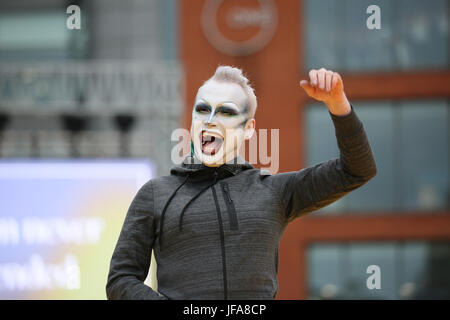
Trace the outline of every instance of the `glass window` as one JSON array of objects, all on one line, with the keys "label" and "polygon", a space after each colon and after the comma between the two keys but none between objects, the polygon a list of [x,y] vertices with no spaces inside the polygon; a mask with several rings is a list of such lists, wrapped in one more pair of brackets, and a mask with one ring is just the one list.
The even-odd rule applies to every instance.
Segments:
[{"label": "glass window", "polygon": [[81,21],[81,30],[69,30],[66,25],[66,20],[69,16],[63,7],[59,9],[44,10],[29,12],[22,12],[0,13],[0,58],[2,61],[19,60],[53,60],[75,58],[83,58],[87,51],[87,41],[88,37],[87,26],[87,14],[83,15]]},{"label": "glass window", "polygon": [[399,150],[402,185],[402,207],[406,209],[429,210],[439,209],[448,207],[449,193],[449,139],[448,125],[449,117],[449,109],[445,101],[413,101],[409,102],[401,102],[399,110],[400,123]]},{"label": "glass window", "polygon": [[[450,299],[450,291],[450,243],[440,242],[369,242],[367,243],[329,243],[313,244],[308,247],[307,262],[308,295],[309,299]],[[379,272],[380,288],[369,289],[367,285],[368,278],[374,275],[373,271],[368,270],[368,266],[379,266]]]},{"label": "glass window", "polygon": [[305,35],[307,51],[306,52],[306,59],[308,68],[318,68],[318,66],[325,65],[330,69],[336,69],[343,63],[337,60],[341,57],[337,53],[339,45],[339,37],[342,32],[336,27],[337,13],[339,9],[339,5],[338,1],[331,0],[325,1],[314,1],[305,1]]},{"label": "glass window", "polygon": [[[332,121],[327,108],[322,104],[314,104],[307,108],[306,116],[307,118],[306,124],[307,138],[306,142],[308,151],[307,158],[308,165],[329,160],[331,158],[339,156],[339,150],[336,143],[335,133],[334,128],[331,122]],[[320,143],[316,142],[320,141]]]},{"label": "glass window", "polygon": [[340,267],[340,251],[339,249],[340,245],[336,244],[331,244],[329,245],[319,245],[317,249],[313,244],[309,252],[308,265],[308,280],[310,291],[310,298],[315,299],[329,299],[338,297],[343,289],[342,277],[338,274],[342,271]]},{"label": "glass window", "polygon": [[66,15],[61,9],[60,11],[39,13],[0,14],[0,47],[3,49],[64,49],[68,40],[69,32],[65,26],[66,20]]},{"label": "glass window", "polygon": [[115,1],[103,0],[101,1],[85,1],[89,8],[91,31],[91,40],[92,46],[90,54],[93,59],[122,59],[145,60],[178,60],[178,0],[127,1]]},{"label": "glass window", "polygon": [[373,211],[377,211],[390,210],[394,209],[397,194],[395,169],[394,165],[396,144],[393,138],[395,133],[394,114],[392,104],[388,102],[379,102],[375,103],[367,103],[361,104],[357,103],[356,110],[358,116],[362,122],[373,151],[378,170],[377,175],[361,188],[355,190],[342,199],[345,210],[354,211],[364,210],[368,208]]},{"label": "glass window", "polygon": [[424,290],[426,277],[425,276],[427,269],[425,256],[426,257],[428,246],[426,243],[407,243],[402,245],[401,251],[400,264],[399,268],[405,271],[399,274],[399,285],[398,290],[399,298],[404,299],[410,299],[417,298],[417,293]]},{"label": "glass window", "polygon": [[450,278],[449,274],[450,266],[450,246],[444,243],[440,243],[435,245],[429,245],[427,249],[426,256],[425,270],[424,274],[423,285],[419,289],[417,293],[417,299],[450,299]]},{"label": "glass window", "polygon": [[[361,188],[355,190],[341,199],[318,211],[326,214],[370,211],[374,213],[392,210],[430,211],[449,208],[449,134],[448,122],[450,118],[448,102],[442,100],[424,101],[381,102],[354,102],[353,105],[358,116],[363,124],[374,154],[378,170],[377,175]],[[306,150],[308,167],[327,160],[338,157],[338,149],[332,121],[326,106],[313,104],[306,108]]]},{"label": "glass window", "polygon": [[[355,244],[349,245],[344,255],[348,267],[344,275],[345,279],[345,286],[344,297],[351,299],[396,299],[396,270],[395,266],[396,260],[396,246],[391,244],[377,244],[369,243],[367,244]],[[367,279],[375,273],[369,269],[369,274],[367,271],[369,266],[374,266],[379,267],[380,273],[380,289],[368,289],[367,284]]]},{"label": "glass window", "polygon": [[[428,2],[417,0],[401,0],[397,1],[379,0],[307,0],[304,7],[306,48],[306,69],[322,67],[338,70],[353,71],[362,71],[405,70],[449,67],[449,62],[449,0],[439,0]],[[371,5],[379,5],[381,12],[381,29],[369,30],[365,24],[369,15],[365,10]]]}]

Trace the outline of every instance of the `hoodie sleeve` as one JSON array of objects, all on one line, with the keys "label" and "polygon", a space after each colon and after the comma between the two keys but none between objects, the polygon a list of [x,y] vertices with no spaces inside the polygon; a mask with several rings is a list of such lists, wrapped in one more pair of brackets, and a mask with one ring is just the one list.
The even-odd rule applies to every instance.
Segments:
[{"label": "hoodie sleeve", "polygon": [[138,191],[129,208],[117,243],[110,263],[110,267],[106,289],[107,298],[111,300],[115,299],[152,300],[160,300],[168,298],[159,294],[144,283],[149,270],[154,239],[154,228],[153,191],[151,181],[149,181]]},{"label": "hoodie sleeve", "polygon": [[351,105],[351,111],[348,115],[338,116],[329,112],[334,125],[337,142],[340,152],[340,157],[294,172],[281,173],[269,176],[265,179],[278,195],[287,223],[298,217],[317,210],[334,202],[354,190],[360,187],[376,175],[377,169],[373,154],[362,124]]}]

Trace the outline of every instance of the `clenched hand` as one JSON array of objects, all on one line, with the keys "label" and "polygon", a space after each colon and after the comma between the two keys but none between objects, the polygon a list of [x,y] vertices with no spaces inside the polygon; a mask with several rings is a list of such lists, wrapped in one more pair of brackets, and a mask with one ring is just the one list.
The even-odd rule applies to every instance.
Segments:
[{"label": "clenched hand", "polygon": [[300,80],[300,85],[310,97],[325,103],[332,114],[342,116],[349,114],[351,110],[350,104],[344,92],[343,82],[341,76],[336,72],[322,68],[318,70],[312,69],[309,73],[309,81],[305,80]]}]

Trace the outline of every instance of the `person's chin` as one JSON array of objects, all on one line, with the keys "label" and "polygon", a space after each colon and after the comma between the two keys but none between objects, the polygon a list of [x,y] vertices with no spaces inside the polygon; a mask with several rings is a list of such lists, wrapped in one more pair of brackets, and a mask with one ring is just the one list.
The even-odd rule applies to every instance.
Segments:
[{"label": "person's chin", "polygon": [[207,166],[213,167],[217,167],[223,164],[223,160],[222,162],[221,158],[217,157],[217,155],[209,155],[203,154],[203,156],[202,163]]},{"label": "person's chin", "polygon": [[200,151],[200,159],[199,159],[204,165],[212,167],[216,167],[221,166],[224,162],[223,158],[223,154],[220,149],[219,153],[211,154],[204,153]]}]

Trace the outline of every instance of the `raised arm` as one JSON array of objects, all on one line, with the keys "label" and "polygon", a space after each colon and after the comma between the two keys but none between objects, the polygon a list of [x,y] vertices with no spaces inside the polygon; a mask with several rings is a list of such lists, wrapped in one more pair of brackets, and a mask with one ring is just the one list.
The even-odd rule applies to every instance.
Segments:
[{"label": "raised arm", "polygon": [[167,298],[157,293],[144,283],[149,270],[154,239],[153,216],[153,191],[151,182],[147,182],[138,192],[132,202],[129,208],[117,243],[111,260],[110,267],[106,289],[108,299],[158,300]]},{"label": "raised arm", "polygon": [[276,191],[282,206],[282,210],[288,222],[307,213],[313,212],[334,202],[364,184],[376,175],[377,169],[371,148],[362,124],[344,93],[342,79],[339,74],[323,69],[313,70],[309,73],[310,80],[301,80],[300,85],[308,95],[317,100],[324,102],[327,107],[334,126],[340,154],[339,158],[330,160],[296,172],[290,172],[273,175],[263,179]]}]

